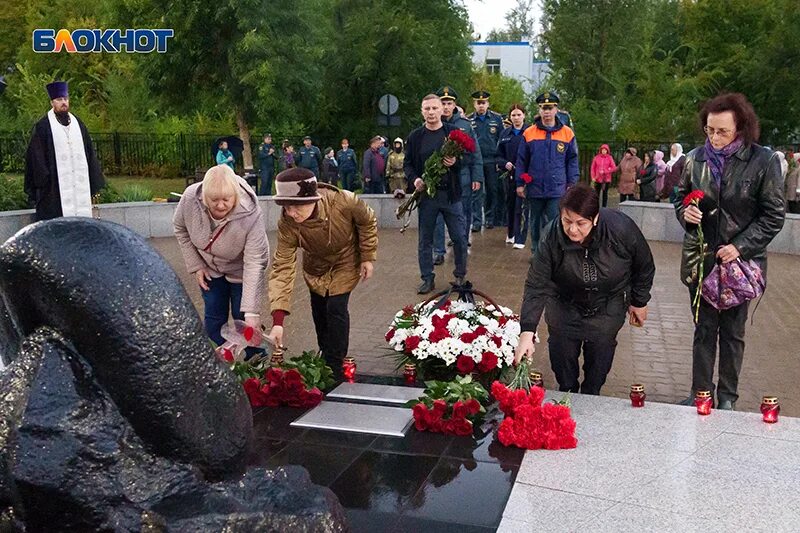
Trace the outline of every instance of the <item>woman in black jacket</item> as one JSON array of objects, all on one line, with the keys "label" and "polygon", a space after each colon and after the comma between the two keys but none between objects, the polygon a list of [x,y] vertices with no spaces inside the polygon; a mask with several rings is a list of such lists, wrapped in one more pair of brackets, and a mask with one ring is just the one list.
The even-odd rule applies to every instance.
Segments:
[{"label": "woman in black jacket", "polygon": [[658,202],[656,194],[656,180],[658,176],[658,168],[653,160],[653,153],[649,151],[644,154],[644,160],[637,183],[640,187],[640,201]]},{"label": "woman in black jacket", "polygon": [[515,174],[514,170],[519,146],[524,139],[523,133],[530,125],[525,123],[526,111],[522,105],[514,103],[509,110],[509,118],[512,124],[501,132],[497,148],[497,163],[501,173],[507,173],[504,185],[506,192],[508,218],[506,244],[514,244],[516,248],[523,249],[527,231],[527,224],[524,230],[520,232],[523,199],[516,194]]},{"label": "woman in black jacket", "polygon": [[[615,210],[599,208],[598,196],[593,189],[580,185],[569,189],[560,202],[560,217],[549,225],[533,259],[527,276],[521,313],[521,333],[515,356],[517,361],[534,353],[534,335],[545,307],[549,336],[548,343],[551,366],[561,390],[598,395],[612,364],[617,343],[616,336],[629,312],[631,325],[642,326],[647,318],[647,307],[656,267],[649,247],[637,225],[627,216]],[[582,349],[584,356],[584,381],[579,385],[579,358]]]},{"label": "woman in black jacket", "polygon": [[[699,284],[698,273],[701,259],[696,226],[702,225],[706,251],[703,255],[704,271],[710,273],[716,261],[726,263],[740,259],[744,261],[752,260],[759,264],[766,282],[766,248],[784,225],[785,211],[781,166],[777,153],[756,144],[759,134],[759,122],[752,106],[742,94],[732,93],[718,96],[706,103],[700,114],[700,123],[707,136],[705,144],[691,151],[687,156],[674,203],[678,220],[685,229],[681,268],[681,281],[688,286],[692,300]],[[690,404],[696,391],[714,391],[713,375],[718,341],[719,347],[719,376],[717,389],[717,409],[733,410],[738,397],[738,379],[743,360],[745,328],[749,301],[730,309],[718,311],[700,297],[699,314],[694,333],[692,395],[683,403]],[[683,206],[683,198],[693,190],[703,190],[704,197],[699,206]]]}]

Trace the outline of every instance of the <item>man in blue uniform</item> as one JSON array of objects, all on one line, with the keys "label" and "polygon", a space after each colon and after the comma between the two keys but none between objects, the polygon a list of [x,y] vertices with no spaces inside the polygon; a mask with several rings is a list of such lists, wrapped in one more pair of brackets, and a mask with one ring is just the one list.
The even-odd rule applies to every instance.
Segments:
[{"label": "man in blue uniform", "polygon": [[275,154],[275,149],[272,143],[272,139],[271,134],[265,134],[263,143],[259,147],[258,151],[259,169],[261,183],[259,191],[259,195],[264,196],[272,194],[272,182],[274,171],[274,167],[276,159]]},{"label": "man in blue uniform", "polygon": [[357,159],[354,150],[350,148],[348,139],[344,138],[341,142],[341,149],[337,153],[337,160],[338,164],[340,185],[343,190],[354,191],[356,183]]},{"label": "man in blue uniform", "polygon": [[471,122],[477,137],[483,161],[483,172],[485,183],[484,194],[475,195],[476,199],[473,204],[473,218],[472,227],[473,231],[479,231],[481,224],[481,208],[483,208],[486,229],[504,225],[505,196],[502,187],[497,178],[496,157],[497,146],[501,132],[504,129],[502,115],[488,109],[490,93],[484,90],[480,90],[472,93],[475,112],[467,117]]},{"label": "man in blue uniform", "polygon": [[[478,195],[484,182],[482,157],[480,151],[476,150],[475,154],[465,154],[461,165],[460,176],[462,193],[461,200],[466,222],[465,227],[467,241],[469,241],[469,233],[472,215],[472,205],[473,191]],[[450,86],[444,86],[435,93],[442,100],[442,123],[451,124],[470,136],[477,142],[477,138],[471,124],[457,108],[458,93]],[[443,216],[439,214],[434,235],[434,265],[443,264],[446,251],[445,244],[445,225]]]},{"label": "man in blue uniform", "polygon": [[322,155],[320,149],[312,144],[312,140],[310,136],[305,136],[303,140],[304,147],[301,147],[296,158],[296,163],[298,167],[306,168],[312,171],[315,176],[319,176],[319,171],[322,160]]}]

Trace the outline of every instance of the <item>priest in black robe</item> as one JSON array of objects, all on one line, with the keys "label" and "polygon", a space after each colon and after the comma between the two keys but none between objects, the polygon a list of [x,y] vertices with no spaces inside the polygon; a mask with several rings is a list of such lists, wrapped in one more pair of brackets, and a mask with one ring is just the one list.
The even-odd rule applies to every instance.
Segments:
[{"label": "priest in black robe", "polygon": [[69,111],[69,99],[67,82],[56,81],[46,85],[52,108],[34,127],[27,150],[24,187],[30,203],[36,210],[36,220],[44,220],[64,216],[92,216],[91,198],[104,187],[105,183],[92,141],[84,124]]}]

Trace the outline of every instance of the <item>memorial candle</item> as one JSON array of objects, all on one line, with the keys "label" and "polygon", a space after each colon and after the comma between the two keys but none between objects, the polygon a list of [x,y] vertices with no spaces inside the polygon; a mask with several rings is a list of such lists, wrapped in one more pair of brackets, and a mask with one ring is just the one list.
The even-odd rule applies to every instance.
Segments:
[{"label": "memorial candle", "polygon": [[761,410],[764,422],[769,423],[775,423],[778,421],[778,417],[780,410],[780,406],[778,402],[778,398],[773,396],[764,396],[761,405]]},{"label": "memorial candle", "polygon": [[344,378],[351,382],[354,380],[357,366],[355,360],[352,356],[346,356],[343,361],[342,366],[342,370]]},{"label": "memorial candle", "polygon": [[697,391],[695,397],[695,404],[697,409],[697,413],[701,415],[709,415],[711,411],[712,407],[713,399],[710,391]]},{"label": "memorial candle", "polygon": [[631,403],[632,407],[643,407],[645,403],[646,395],[644,391],[644,386],[641,384],[632,384],[630,390],[630,395]]},{"label": "memorial candle", "polygon": [[417,376],[416,367],[415,363],[406,363],[404,366],[404,377],[406,384],[412,385],[415,384]]},{"label": "memorial candle", "polygon": [[530,381],[532,386],[536,386],[544,388],[542,377],[541,373],[537,371],[531,371],[529,374]]},{"label": "memorial candle", "polygon": [[270,358],[270,367],[278,367],[282,366],[284,362],[283,351],[279,348],[275,348],[275,349]]}]

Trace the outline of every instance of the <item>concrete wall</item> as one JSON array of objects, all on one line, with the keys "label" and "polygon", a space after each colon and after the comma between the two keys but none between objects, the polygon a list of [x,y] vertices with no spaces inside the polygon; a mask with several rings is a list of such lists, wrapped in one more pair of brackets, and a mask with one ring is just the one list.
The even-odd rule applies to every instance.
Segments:
[{"label": "concrete wall", "polygon": [[[102,204],[94,207],[95,217],[104,220],[109,220],[129,227],[144,237],[167,237],[173,235],[172,219],[177,203],[135,202],[129,203]],[[402,202],[388,195],[360,195],[362,199],[373,208],[378,219],[378,225],[382,228],[398,228],[402,225],[395,216],[395,209]],[[33,210],[0,212],[0,243],[4,242],[22,228],[33,222]],[[264,213],[267,232],[276,230],[280,209],[271,197],[260,197],[259,202]],[[417,216],[415,212],[411,218],[410,227],[417,228]]]},{"label": "concrete wall", "polygon": [[[632,201],[620,203],[619,210],[631,217],[637,224],[646,238],[655,241],[682,242],[684,232],[682,227],[677,220],[673,206],[668,203],[656,203]],[[800,215],[794,214],[787,214],[783,228],[768,247],[769,252],[793,254],[800,255]]]}]

